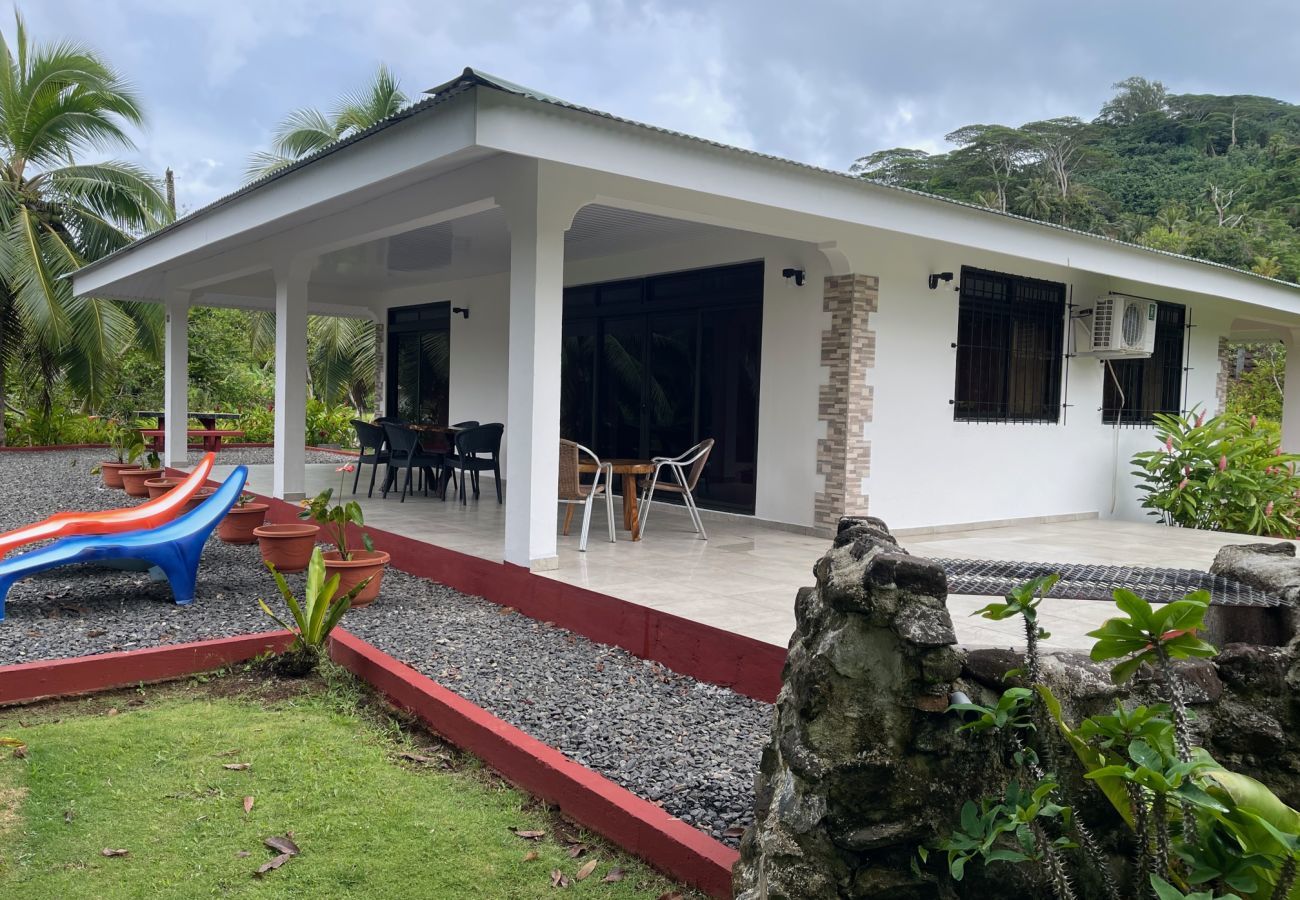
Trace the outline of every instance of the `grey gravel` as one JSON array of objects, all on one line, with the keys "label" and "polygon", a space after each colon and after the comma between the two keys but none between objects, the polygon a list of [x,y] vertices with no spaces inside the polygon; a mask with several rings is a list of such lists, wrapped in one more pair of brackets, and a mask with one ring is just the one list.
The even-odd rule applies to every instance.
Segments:
[{"label": "grey gravel", "polygon": [[[716,837],[735,845],[738,831],[752,822],[753,788],[760,754],[770,728],[771,706],[672,672],[614,647],[602,645],[428,580],[389,570],[379,601],[345,616],[346,628],[460,695]],[[229,546],[213,538],[205,550],[194,604],[176,607],[165,583],[153,583],[146,573],[108,571],[101,568],[65,568],[21,582],[11,590],[0,632],[0,664],[122,650],[246,633],[274,627],[257,608],[255,599],[274,593],[255,546]],[[59,510],[108,508],[123,503],[123,492],[102,489],[88,472],[97,459],[97,450],[0,454],[0,532]]]},{"label": "grey gravel", "polygon": [[[217,455],[217,465],[248,465],[269,464],[273,463],[273,448],[250,447],[244,448],[223,448]],[[327,463],[344,464],[350,456],[354,458],[354,454],[316,450],[306,450],[305,459],[308,464]],[[190,465],[196,464],[203,455],[203,451],[192,449],[187,453]]]}]

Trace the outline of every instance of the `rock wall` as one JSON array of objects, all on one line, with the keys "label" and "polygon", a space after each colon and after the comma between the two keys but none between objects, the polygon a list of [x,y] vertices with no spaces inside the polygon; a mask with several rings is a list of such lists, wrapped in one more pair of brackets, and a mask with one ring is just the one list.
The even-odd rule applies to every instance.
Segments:
[{"label": "rock wall", "polygon": [[[951,692],[961,690],[982,704],[995,702],[1021,655],[1012,650],[964,651],[958,649],[946,604],[946,577],[937,563],[908,555],[878,518],[844,518],[831,549],[815,566],[816,587],[801,589],[796,600],[797,627],[791,641],[770,741],[763,754],[756,786],[756,823],[744,837],[733,883],[737,900],[820,900],[824,898],[1027,898],[1047,896],[1033,869],[1003,864],[969,869],[963,882],[951,882],[940,859],[922,870],[914,866],[918,846],[933,846],[952,829],[963,801],[1001,790],[1009,775],[993,735],[957,734],[957,718],[945,712]],[[1289,804],[1300,807],[1300,710],[1292,698],[1300,677],[1295,648],[1228,645],[1214,662],[1201,661],[1183,668],[1203,745],[1222,762],[1267,782]],[[1108,670],[1078,653],[1044,656],[1044,678],[1062,700],[1069,720],[1111,709],[1117,701],[1152,702],[1151,684],[1140,679],[1122,689],[1110,684]],[[1111,853],[1127,854],[1127,830],[1092,785],[1078,778],[1068,786],[1077,808]],[[1097,895],[1082,866],[1081,896]]]}]

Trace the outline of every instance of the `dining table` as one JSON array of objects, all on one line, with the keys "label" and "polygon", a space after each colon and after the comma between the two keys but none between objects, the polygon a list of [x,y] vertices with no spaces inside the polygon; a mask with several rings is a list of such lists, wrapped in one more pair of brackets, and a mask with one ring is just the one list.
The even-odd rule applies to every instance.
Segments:
[{"label": "dining table", "polygon": [[[655,468],[655,463],[647,459],[615,458],[602,460],[602,464],[610,465],[613,474],[621,476],[622,484],[624,530],[630,530],[633,542],[641,539],[639,523],[638,496],[638,482],[640,476],[652,474]],[[591,462],[580,462],[578,471],[583,474],[594,474],[598,471],[596,464]]]}]

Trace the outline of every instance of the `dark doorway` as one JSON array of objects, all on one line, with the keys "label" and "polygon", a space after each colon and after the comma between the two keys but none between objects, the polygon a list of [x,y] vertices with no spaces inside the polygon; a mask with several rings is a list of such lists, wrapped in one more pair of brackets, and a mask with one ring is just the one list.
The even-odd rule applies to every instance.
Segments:
[{"label": "dark doorway", "polygon": [[447,423],[450,349],[450,304],[446,302],[391,308],[388,314],[386,388],[386,410],[390,414],[411,422]]},{"label": "dark doorway", "polygon": [[568,288],[565,293],[562,368],[561,435],[589,446],[604,458],[674,456],[708,436],[717,441],[696,495],[702,506],[753,513],[755,501],[763,267],[759,262]]}]

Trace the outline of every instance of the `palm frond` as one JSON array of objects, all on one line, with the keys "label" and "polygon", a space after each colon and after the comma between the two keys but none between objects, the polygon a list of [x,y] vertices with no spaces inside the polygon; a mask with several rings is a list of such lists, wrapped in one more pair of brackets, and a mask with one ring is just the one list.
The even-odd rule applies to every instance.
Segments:
[{"label": "palm frond", "polygon": [[369,84],[358,90],[345,95],[340,100],[334,112],[334,122],[339,135],[366,129],[399,111],[409,100],[401,89],[397,78],[386,65],[381,64]]}]

